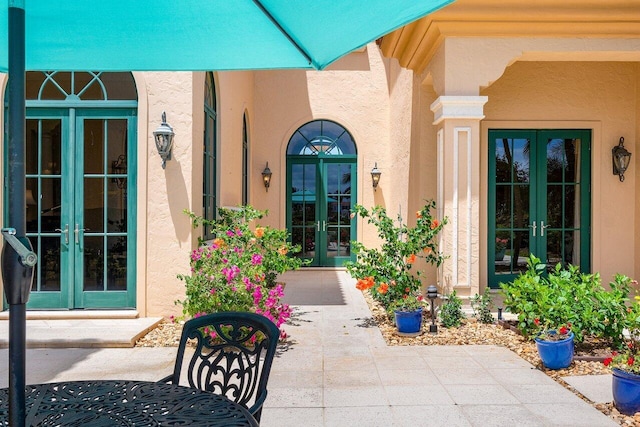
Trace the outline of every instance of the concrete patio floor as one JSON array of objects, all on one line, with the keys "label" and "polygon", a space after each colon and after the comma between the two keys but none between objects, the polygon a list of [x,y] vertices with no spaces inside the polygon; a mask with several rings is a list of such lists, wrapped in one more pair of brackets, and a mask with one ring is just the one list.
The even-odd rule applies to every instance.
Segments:
[{"label": "concrete patio floor", "polygon": [[[618,424],[506,348],[494,346],[435,346],[387,347],[378,328],[370,321],[370,312],[361,294],[345,272],[330,270],[305,270],[287,273],[283,279],[286,283],[286,300],[296,308],[291,324],[285,328],[291,337],[287,346],[282,347],[273,365],[261,426],[265,427],[308,426],[574,426],[614,426]],[[171,372],[176,348],[35,348],[27,350],[27,381],[31,383],[86,379],[127,379],[156,380]],[[0,351],[0,387],[7,387],[7,349]],[[61,335],[82,326],[82,320],[69,320]],[[581,378],[576,387],[593,387],[597,379]],[[112,327],[117,328],[118,321],[114,319]]]}]

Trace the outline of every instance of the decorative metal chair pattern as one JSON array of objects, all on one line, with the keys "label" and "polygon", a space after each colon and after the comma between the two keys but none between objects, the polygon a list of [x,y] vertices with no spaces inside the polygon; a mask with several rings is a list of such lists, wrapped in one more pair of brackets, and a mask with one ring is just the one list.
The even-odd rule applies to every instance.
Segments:
[{"label": "decorative metal chair pattern", "polygon": [[279,337],[279,331],[273,322],[261,315],[244,312],[220,312],[206,315],[187,321],[183,328],[173,374],[159,380],[163,382],[180,383],[182,369],[189,340],[195,340],[195,349],[191,356],[187,350],[188,369],[186,376],[189,386],[225,396],[231,400],[246,407],[259,423],[263,404],[267,394],[267,383]]}]

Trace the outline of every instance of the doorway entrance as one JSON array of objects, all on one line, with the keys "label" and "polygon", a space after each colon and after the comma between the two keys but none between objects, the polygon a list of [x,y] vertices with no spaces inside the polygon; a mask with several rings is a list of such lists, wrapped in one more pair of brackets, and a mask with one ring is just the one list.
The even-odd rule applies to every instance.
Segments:
[{"label": "doorway entrance", "polygon": [[590,271],[590,207],[591,157],[590,153],[591,133],[587,130],[490,130],[489,134],[488,225],[488,279],[490,288],[498,288],[500,282],[512,281],[521,272],[527,269],[527,258],[531,253],[550,266],[572,264],[586,272]]},{"label": "doorway entrance", "polygon": [[311,261],[311,266],[341,266],[344,262],[352,259],[350,242],[356,238],[355,221],[349,217],[356,198],[356,176],[357,156],[355,143],[347,130],[337,123],[326,120],[317,120],[304,125],[295,132],[289,142],[287,153],[287,227],[292,237],[292,243],[301,247],[300,257]]},{"label": "doorway entrance", "polygon": [[[135,87],[130,73],[35,73],[26,80],[41,87],[38,91],[28,87],[27,92],[40,97],[27,102],[26,143],[25,165],[26,169],[27,235],[38,255],[39,260],[28,308],[35,309],[120,308],[135,307],[135,208],[136,192],[134,167],[136,156],[136,117],[135,100],[122,100],[124,94],[135,97]],[[117,101],[108,99],[109,92],[118,94]]]}]

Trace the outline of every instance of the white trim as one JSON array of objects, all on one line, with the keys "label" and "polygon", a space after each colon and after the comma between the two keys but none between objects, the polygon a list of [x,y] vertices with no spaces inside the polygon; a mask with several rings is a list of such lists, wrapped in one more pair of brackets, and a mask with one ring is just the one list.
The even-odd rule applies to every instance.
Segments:
[{"label": "white trim", "polygon": [[430,107],[434,114],[434,120],[433,125],[436,125],[446,119],[469,119],[480,120],[484,119],[483,107],[488,100],[488,96],[441,96],[433,102]]},{"label": "white trim", "polygon": [[467,249],[466,257],[467,271],[466,279],[467,281],[467,287],[471,287],[472,244],[472,182],[473,182],[472,175],[472,131],[471,127],[466,127],[462,128],[456,128],[456,131],[467,131],[467,212]]},{"label": "white trim", "polygon": [[454,140],[453,143],[453,175],[452,212],[452,229],[453,231],[451,251],[452,255],[452,276],[453,286],[457,286],[458,282],[458,276],[459,236],[459,198],[458,194],[459,178],[459,133],[456,128],[453,133]]}]

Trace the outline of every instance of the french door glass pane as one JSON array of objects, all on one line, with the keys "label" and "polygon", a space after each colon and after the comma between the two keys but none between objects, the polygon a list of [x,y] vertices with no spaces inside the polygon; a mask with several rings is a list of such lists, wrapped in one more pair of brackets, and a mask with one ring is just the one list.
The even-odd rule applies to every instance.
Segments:
[{"label": "french door glass pane", "polygon": [[528,229],[530,214],[529,210],[530,184],[530,164],[529,160],[530,140],[522,138],[497,138],[495,142],[496,177],[495,198],[495,252],[494,261],[496,274],[513,274],[523,270],[526,266],[526,258],[529,252]]},{"label": "french door glass pane", "polygon": [[[84,240],[83,250],[84,262],[84,281],[83,290],[88,291],[121,291],[127,289],[126,273],[127,263],[127,165],[126,161],[127,145],[127,120],[84,119],[85,145],[84,161],[83,224],[78,225],[80,230],[75,238]],[[93,150],[99,148],[102,155],[94,155]]]},{"label": "french door glass pane", "polygon": [[326,169],[327,195],[326,203],[327,223],[327,247],[326,254],[327,258],[339,256],[350,256],[350,215],[351,193],[351,164],[327,164]]},{"label": "french door glass pane", "polygon": [[29,119],[26,123],[26,146],[25,159],[26,181],[26,233],[38,256],[39,261],[33,286],[33,292],[53,292],[61,290],[61,260],[60,255],[61,233],[61,208],[62,204],[61,177],[61,119]]},{"label": "french door glass pane", "polygon": [[316,164],[293,164],[292,169],[291,222],[292,243],[300,246],[302,250],[296,255],[300,257],[309,258],[315,257],[316,241]]}]

